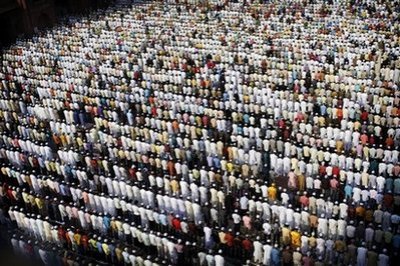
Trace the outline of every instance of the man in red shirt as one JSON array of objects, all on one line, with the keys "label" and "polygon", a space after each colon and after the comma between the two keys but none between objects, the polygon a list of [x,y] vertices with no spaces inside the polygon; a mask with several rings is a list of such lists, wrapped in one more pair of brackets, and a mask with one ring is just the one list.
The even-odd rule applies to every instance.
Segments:
[{"label": "man in red shirt", "polygon": [[330,187],[331,197],[333,201],[336,201],[337,200],[339,183],[335,174],[334,177],[330,179]]},{"label": "man in red shirt", "polygon": [[181,222],[179,218],[179,215],[176,215],[175,218],[172,219],[172,224],[173,228],[177,231],[180,231],[181,229]]},{"label": "man in red shirt", "polygon": [[66,232],[62,226],[59,226],[58,231],[58,236],[59,240],[64,248],[66,247],[66,234],[67,236]]},{"label": "man in red shirt", "polygon": [[362,112],[360,117],[362,121],[367,121],[368,119],[368,111],[367,113],[364,109],[363,112]]},{"label": "man in red shirt", "polygon": [[307,192],[303,192],[303,194],[300,198],[299,200],[301,204],[302,207],[308,207],[309,203],[309,198],[307,196]]},{"label": "man in red shirt", "polygon": [[87,254],[88,252],[88,250],[89,246],[88,248],[89,243],[88,240],[89,242],[88,236],[86,234],[82,234],[81,237],[81,243],[83,254]]},{"label": "man in red shirt", "polygon": [[249,259],[252,253],[253,245],[251,241],[249,239],[247,234],[244,240],[242,240],[243,256],[244,259]]},{"label": "man in red shirt", "polygon": [[234,237],[232,233],[232,229],[229,229],[226,233],[224,237],[226,242],[226,246],[227,244],[229,254],[231,254],[234,243]]},{"label": "man in red shirt", "polygon": [[387,193],[383,196],[383,202],[386,208],[390,208],[392,205],[394,201],[393,195],[391,191],[387,191],[389,192]]}]

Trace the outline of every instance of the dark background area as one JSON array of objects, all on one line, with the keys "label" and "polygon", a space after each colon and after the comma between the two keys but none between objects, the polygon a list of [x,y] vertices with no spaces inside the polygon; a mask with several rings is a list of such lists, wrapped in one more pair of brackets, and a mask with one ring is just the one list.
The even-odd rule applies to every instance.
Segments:
[{"label": "dark background area", "polygon": [[35,31],[46,29],[58,23],[63,18],[71,14],[79,15],[80,14],[84,15],[94,9],[107,7],[110,4],[116,0],[0,0],[0,47],[6,47],[15,42],[16,38],[25,36],[28,37],[35,33]]},{"label": "dark background area", "polygon": [[10,240],[12,236],[10,231],[6,228],[0,226],[0,251],[1,265],[4,266],[38,266],[42,264],[32,260],[28,260],[27,258],[19,257],[15,255],[10,244]]}]

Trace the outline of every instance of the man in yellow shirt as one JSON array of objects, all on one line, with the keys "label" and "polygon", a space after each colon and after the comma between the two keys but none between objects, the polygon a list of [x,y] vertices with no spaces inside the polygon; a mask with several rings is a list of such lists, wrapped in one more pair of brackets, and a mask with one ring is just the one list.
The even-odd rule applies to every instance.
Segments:
[{"label": "man in yellow shirt", "polygon": [[174,177],[170,182],[171,189],[173,193],[178,194],[179,192],[179,184],[178,182]]},{"label": "man in yellow shirt", "polygon": [[94,252],[95,254],[97,250],[97,243],[96,238],[97,240],[97,235],[95,235],[88,241],[89,243],[89,255],[93,256]]},{"label": "man in yellow shirt", "polygon": [[230,173],[232,173],[234,169],[234,166],[231,160],[227,163],[226,168],[227,166],[227,171]]},{"label": "man in yellow shirt", "polygon": [[285,226],[286,227],[283,227],[281,231],[282,233],[282,241],[283,245],[289,245],[291,242],[291,233],[289,228]]},{"label": "man in yellow shirt", "polygon": [[317,243],[314,232],[312,232],[310,237],[309,238],[309,244],[310,248],[315,248],[317,244]]},{"label": "man in yellow shirt", "polygon": [[276,199],[277,190],[275,186],[275,183],[272,183],[270,187],[269,186],[267,190],[268,196],[268,197],[270,200],[271,201],[275,201]]},{"label": "man in yellow shirt", "polygon": [[101,246],[105,257],[107,261],[111,261],[110,255],[110,251],[108,243],[108,241],[109,240],[105,239]]},{"label": "man in yellow shirt", "polygon": [[81,235],[78,229],[73,236],[73,239],[77,247],[79,252],[80,252],[82,247],[81,244]]},{"label": "man in yellow shirt", "polygon": [[293,248],[297,248],[301,246],[301,234],[296,230],[298,229],[294,229],[290,234],[291,238],[291,244]]}]

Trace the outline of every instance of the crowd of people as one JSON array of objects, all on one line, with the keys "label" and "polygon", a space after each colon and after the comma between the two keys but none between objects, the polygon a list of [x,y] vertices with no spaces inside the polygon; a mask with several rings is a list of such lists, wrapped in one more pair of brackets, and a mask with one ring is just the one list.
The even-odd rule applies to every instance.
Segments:
[{"label": "crowd of people", "polygon": [[14,232],[10,242],[16,254],[37,259],[47,265],[86,265],[99,263],[118,265],[199,265],[203,266],[242,265],[389,265],[399,259],[400,224],[400,44],[399,1],[339,0],[267,1],[261,2],[193,1],[148,2],[99,10],[81,18],[69,18],[68,22],[27,40],[21,40],[2,53],[0,115],[0,222]]}]

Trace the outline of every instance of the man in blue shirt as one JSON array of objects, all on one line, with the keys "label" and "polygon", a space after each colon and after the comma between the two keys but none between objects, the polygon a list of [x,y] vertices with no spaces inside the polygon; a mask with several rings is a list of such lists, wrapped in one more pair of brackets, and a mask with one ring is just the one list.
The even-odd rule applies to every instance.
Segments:
[{"label": "man in blue shirt", "polygon": [[352,193],[353,187],[351,185],[347,184],[346,185],[344,189],[345,193],[345,195],[346,199],[350,199],[352,195]]},{"label": "man in blue shirt", "polygon": [[103,249],[101,239],[102,241],[101,237],[98,237],[96,245],[97,247],[97,258],[103,260],[104,258]]},{"label": "man in blue shirt", "polygon": [[394,193],[396,194],[400,194],[400,178],[396,178],[394,181]]},{"label": "man in blue shirt", "polygon": [[271,264],[272,266],[276,266],[281,265],[281,258],[280,251],[277,244],[275,244],[271,251]]}]

